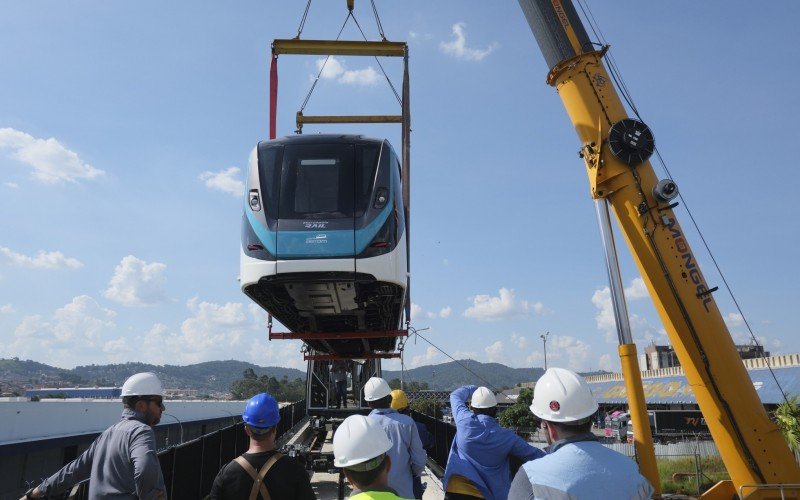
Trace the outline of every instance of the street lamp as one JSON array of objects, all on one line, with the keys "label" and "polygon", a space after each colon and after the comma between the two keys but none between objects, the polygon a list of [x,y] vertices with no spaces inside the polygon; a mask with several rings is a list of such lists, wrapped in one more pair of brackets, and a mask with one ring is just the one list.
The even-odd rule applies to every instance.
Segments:
[{"label": "street lamp", "polygon": [[547,369],[547,356],[546,345],[547,339],[549,335],[549,331],[548,330],[545,334],[541,335],[540,336],[543,342],[544,362],[544,366],[545,372]]}]

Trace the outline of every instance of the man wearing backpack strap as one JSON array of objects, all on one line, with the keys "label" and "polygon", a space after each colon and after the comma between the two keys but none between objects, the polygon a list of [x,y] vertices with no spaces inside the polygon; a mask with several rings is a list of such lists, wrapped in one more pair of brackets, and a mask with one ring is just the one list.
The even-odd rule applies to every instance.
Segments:
[{"label": "man wearing backpack strap", "polygon": [[310,484],[309,478],[303,466],[292,459],[275,451],[275,442],[280,415],[277,401],[271,396],[262,392],[249,400],[242,416],[250,444],[248,451],[223,467],[215,478],[210,495],[211,500],[281,500],[285,499],[308,500],[316,499]]}]

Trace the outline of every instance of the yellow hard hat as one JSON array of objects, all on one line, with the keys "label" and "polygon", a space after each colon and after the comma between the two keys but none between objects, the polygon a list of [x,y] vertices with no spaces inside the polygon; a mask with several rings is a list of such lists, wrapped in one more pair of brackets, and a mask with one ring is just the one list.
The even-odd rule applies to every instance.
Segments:
[{"label": "yellow hard hat", "polygon": [[391,406],[392,409],[399,410],[403,409],[409,406],[409,402],[405,393],[401,389],[396,389],[391,392],[392,399]]}]

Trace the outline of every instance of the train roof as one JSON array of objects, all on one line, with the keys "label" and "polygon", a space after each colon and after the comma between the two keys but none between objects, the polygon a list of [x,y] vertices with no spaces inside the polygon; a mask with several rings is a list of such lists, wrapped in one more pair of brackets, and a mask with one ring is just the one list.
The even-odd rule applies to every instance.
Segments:
[{"label": "train roof", "polygon": [[298,135],[284,136],[268,141],[262,141],[261,145],[266,143],[291,145],[300,144],[319,144],[342,143],[382,143],[386,139],[375,138],[357,134],[321,134],[303,135]]}]

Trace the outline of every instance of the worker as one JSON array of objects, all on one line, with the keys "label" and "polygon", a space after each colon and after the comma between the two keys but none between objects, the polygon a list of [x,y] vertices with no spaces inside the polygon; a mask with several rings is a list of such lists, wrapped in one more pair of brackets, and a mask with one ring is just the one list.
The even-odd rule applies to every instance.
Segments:
[{"label": "worker", "polygon": [[254,396],[248,401],[243,412],[244,432],[249,436],[249,447],[248,451],[222,467],[215,478],[210,495],[211,500],[269,499],[299,499],[304,500],[316,498],[310,484],[309,478],[303,466],[290,457],[277,452],[275,445],[277,434],[277,425],[280,421],[279,407],[277,401],[266,392]]},{"label": "worker", "polygon": [[530,409],[541,421],[541,427],[549,443],[547,456],[523,465],[514,478],[509,495],[514,500],[548,498],[597,498],[600,491],[603,498],[626,499],[649,499],[654,490],[645,478],[640,474],[636,463],[627,457],[600,444],[591,432],[592,418],[598,409],[598,405],[585,380],[575,372],[560,368],[549,368],[536,383],[533,400]]},{"label": "worker", "polygon": [[88,499],[108,498],[153,500],[166,498],[166,491],[159,461],[156,451],[156,439],[152,427],[158,424],[164,411],[162,383],[154,373],[144,372],[133,375],[124,382],[121,392],[123,407],[121,420],[100,434],[84,453],[36,487],[28,491],[23,498],[56,498],[79,482],[89,479]]},{"label": "worker", "polygon": [[[404,391],[400,389],[396,389],[391,392],[392,398],[391,408],[396,410],[403,415],[409,415],[410,408],[408,399]],[[424,450],[428,450],[434,446],[434,437],[428,430],[425,424],[414,420]],[[414,498],[422,498],[427,485],[422,483],[422,479],[420,475],[412,474]]]},{"label": "worker", "polygon": [[[479,498],[503,500],[507,497],[511,482],[510,457],[514,456],[524,461],[533,460],[545,455],[543,451],[530,445],[512,431],[501,427],[496,420],[497,401],[493,392],[487,388],[471,385],[461,387],[450,394],[451,407],[457,431],[450,450],[444,479],[445,499],[452,500],[472,500]],[[471,400],[468,408],[466,400]]]},{"label": "worker", "polygon": [[392,400],[391,389],[384,379],[377,377],[372,377],[364,384],[364,398],[372,410],[367,417],[379,423],[388,436],[392,446],[388,453],[393,465],[389,473],[388,480],[389,486],[396,491],[399,496],[406,498],[413,498],[413,475],[421,476],[426,464],[427,456],[423,448],[416,425],[411,417],[399,413],[391,407]]},{"label": "worker", "polygon": [[337,429],[333,436],[334,466],[343,468],[343,473],[355,489],[349,499],[354,500],[403,500],[391,486],[389,476],[395,464],[391,458],[391,450],[394,445],[377,421],[361,415],[352,415],[344,420]]},{"label": "worker", "polygon": [[347,378],[347,366],[346,361],[338,360],[333,362],[331,369],[331,377],[335,387],[336,403],[336,408],[339,409],[343,403],[344,408],[347,408],[347,396],[346,392]]}]

